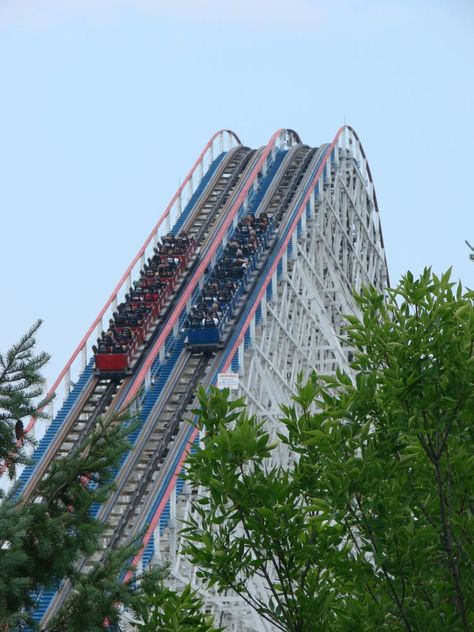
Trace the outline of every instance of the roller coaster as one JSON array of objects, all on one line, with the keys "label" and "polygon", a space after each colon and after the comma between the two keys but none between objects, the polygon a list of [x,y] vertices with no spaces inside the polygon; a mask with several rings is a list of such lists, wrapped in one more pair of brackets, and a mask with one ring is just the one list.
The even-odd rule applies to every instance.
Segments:
[{"label": "roller coaster", "polygon": [[[346,126],[338,130],[333,142],[312,148],[304,144],[294,130],[278,129],[265,146],[255,150],[246,147],[231,130],[221,130],[209,140],[196,162],[49,391],[63,404],[50,412],[51,421],[15,484],[14,495],[25,500],[34,496],[36,486],[53,461],[63,456],[93,428],[99,415],[107,415],[133,401],[142,422],[129,438],[133,446],[116,473],[115,490],[107,502],[95,508],[96,517],[107,525],[95,556],[79,563],[84,572],[108,550],[143,534],[143,545],[134,562],[136,568],[165,559],[171,564],[173,582],[197,581],[195,571],[181,554],[178,519],[190,511],[192,495],[180,476],[189,450],[199,439],[196,429],[184,420],[190,417],[196,386],[216,384],[220,376],[231,373],[237,378],[238,394],[246,397],[251,412],[266,420],[271,432],[276,432],[279,412],[276,402],[286,402],[295,392],[297,375],[314,369],[329,374],[342,367],[349,372],[350,351],[341,336],[344,314],[358,312],[351,294],[366,284],[383,290],[389,282],[376,196],[366,156],[355,130]],[[234,631],[269,629],[237,597],[202,591],[203,597],[219,623]],[[67,581],[56,590],[39,594],[34,618],[45,628],[71,591]],[[134,629],[127,613],[123,614],[123,629]],[[283,462],[291,458],[281,446],[278,458]],[[35,432],[33,418],[25,431]]]}]

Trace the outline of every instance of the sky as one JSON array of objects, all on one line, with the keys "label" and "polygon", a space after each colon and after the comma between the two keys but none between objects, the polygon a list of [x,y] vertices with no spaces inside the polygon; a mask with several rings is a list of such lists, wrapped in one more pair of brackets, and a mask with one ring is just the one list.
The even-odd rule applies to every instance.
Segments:
[{"label": "sky", "polygon": [[45,374],[51,383],[68,359],[210,137],[221,128],[233,129],[248,147],[264,146],[275,130],[290,127],[311,147],[331,141],[342,123],[353,125],[361,138],[373,173],[392,285],[408,270],[418,273],[428,264],[439,273],[453,265],[453,277],[473,288],[474,266],[464,239],[474,240],[474,216],[472,199],[474,122],[474,1],[463,0],[172,0],[0,0],[0,226],[3,308],[0,313],[0,350],[6,350],[40,317],[44,322],[37,337],[38,348],[53,354]]}]

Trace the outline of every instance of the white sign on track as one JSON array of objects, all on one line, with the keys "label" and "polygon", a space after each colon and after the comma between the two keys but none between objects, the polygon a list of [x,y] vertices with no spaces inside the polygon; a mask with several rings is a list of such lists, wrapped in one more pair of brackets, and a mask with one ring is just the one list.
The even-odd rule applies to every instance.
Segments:
[{"label": "white sign on track", "polygon": [[217,388],[222,389],[227,388],[231,390],[237,390],[239,382],[238,375],[239,374],[230,372],[228,373],[219,373],[217,381]]}]

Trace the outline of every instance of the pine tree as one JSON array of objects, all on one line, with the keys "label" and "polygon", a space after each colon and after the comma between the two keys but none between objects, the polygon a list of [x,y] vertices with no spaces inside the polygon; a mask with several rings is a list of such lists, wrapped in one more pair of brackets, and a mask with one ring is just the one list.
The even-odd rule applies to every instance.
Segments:
[{"label": "pine tree", "polygon": [[[131,551],[124,558],[122,550],[112,554],[104,568],[110,571],[105,584],[101,575],[93,574],[86,578],[78,576],[75,563],[81,556],[92,554],[97,547],[97,541],[103,527],[90,513],[92,504],[104,502],[113,487],[113,468],[117,466],[121,457],[129,448],[127,437],[134,427],[127,412],[99,419],[93,431],[65,457],[52,463],[47,474],[37,487],[33,497],[25,503],[5,497],[0,507],[0,627],[5,630],[21,629],[25,624],[32,626],[31,614],[36,594],[42,590],[53,587],[66,578],[83,590],[85,585],[99,593],[102,610],[113,620],[117,615],[115,604],[118,594],[125,603],[132,598],[132,591],[120,581],[120,572]],[[34,354],[35,341],[34,336],[40,324],[39,320],[25,336],[0,359],[0,400],[1,404],[0,453],[8,462],[9,471],[13,476],[16,466],[27,461],[22,441],[16,440],[15,427],[33,415],[40,418],[46,417],[40,410],[46,402],[43,396],[44,380],[39,371],[50,358],[46,353]],[[68,615],[74,617],[74,605],[81,606],[77,599],[67,604]]]},{"label": "pine tree", "polygon": [[34,336],[42,323],[39,319],[24,336],[4,355],[0,353],[0,462],[5,463],[9,471],[10,477],[14,476],[16,466],[26,462],[26,454],[23,447],[25,443],[32,440],[24,433],[25,422],[33,416],[40,420],[47,417],[42,410],[49,400],[41,397],[43,393],[45,381],[40,371],[51,357],[46,353],[34,354],[35,340]]}]

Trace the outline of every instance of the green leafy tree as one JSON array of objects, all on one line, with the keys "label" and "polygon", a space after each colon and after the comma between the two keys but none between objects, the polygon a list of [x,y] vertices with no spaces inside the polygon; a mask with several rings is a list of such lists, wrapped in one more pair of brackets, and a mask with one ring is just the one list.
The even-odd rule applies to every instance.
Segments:
[{"label": "green leafy tree", "polygon": [[339,372],[333,377],[312,375],[300,388],[291,405],[282,406],[280,438],[296,457],[291,465],[278,465],[270,458],[277,446],[270,444],[264,425],[246,414],[243,401],[230,401],[228,391],[199,392],[198,427],[206,429],[203,448],[190,456],[189,481],[208,490],[195,504],[196,515],[185,528],[188,552],[204,581],[220,590],[232,589],[278,629],[299,632],[322,630],[404,630],[411,632],[472,630],[474,626],[474,478],[474,294],[450,282],[450,272],[438,277],[427,269],[417,280],[409,273],[384,296],[369,288],[356,297],[363,317],[348,316],[347,341],[354,351],[353,377]]},{"label": "green leafy tree", "polygon": [[[188,476],[192,483],[207,490],[208,494],[198,499],[194,505],[195,513],[184,530],[187,541],[187,553],[199,568],[198,575],[210,586],[216,585],[220,591],[232,589],[263,617],[281,630],[314,630],[315,623],[322,629],[335,629],[335,609],[344,598],[341,594],[344,578],[350,579],[350,555],[342,550],[343,536],[341,528],[331,523],[326,501],[315,499],[302,487],[299,469],[273,465],[268,460],[276,446],[272,445],[262,423],[246,414],[243,400],[229,401],[227,390],[221,391],[213,388],[209,395],[200,390],[199,424],[206,428],[204,449],[196,451],[189,459]],[[255,578],[264,586],[264,593],[256,591]],[[339,568],[338,578],[333,571],[334,565]],[[350,587],[348,583],[344,592],[348,592]]]},{"label": "green leafy tree", "polygon": [[140,580],[139,596],[135,605],[135,611],[140,620],[137,624],[137,629],[146,632],[219,632],[223,629],[214,627],[212,617],[204,612],[203,605],[199,598],[189,585],[185,586],[181,593],[169,589],[165,584],[168,573],[167,569],[158,568]]}]

